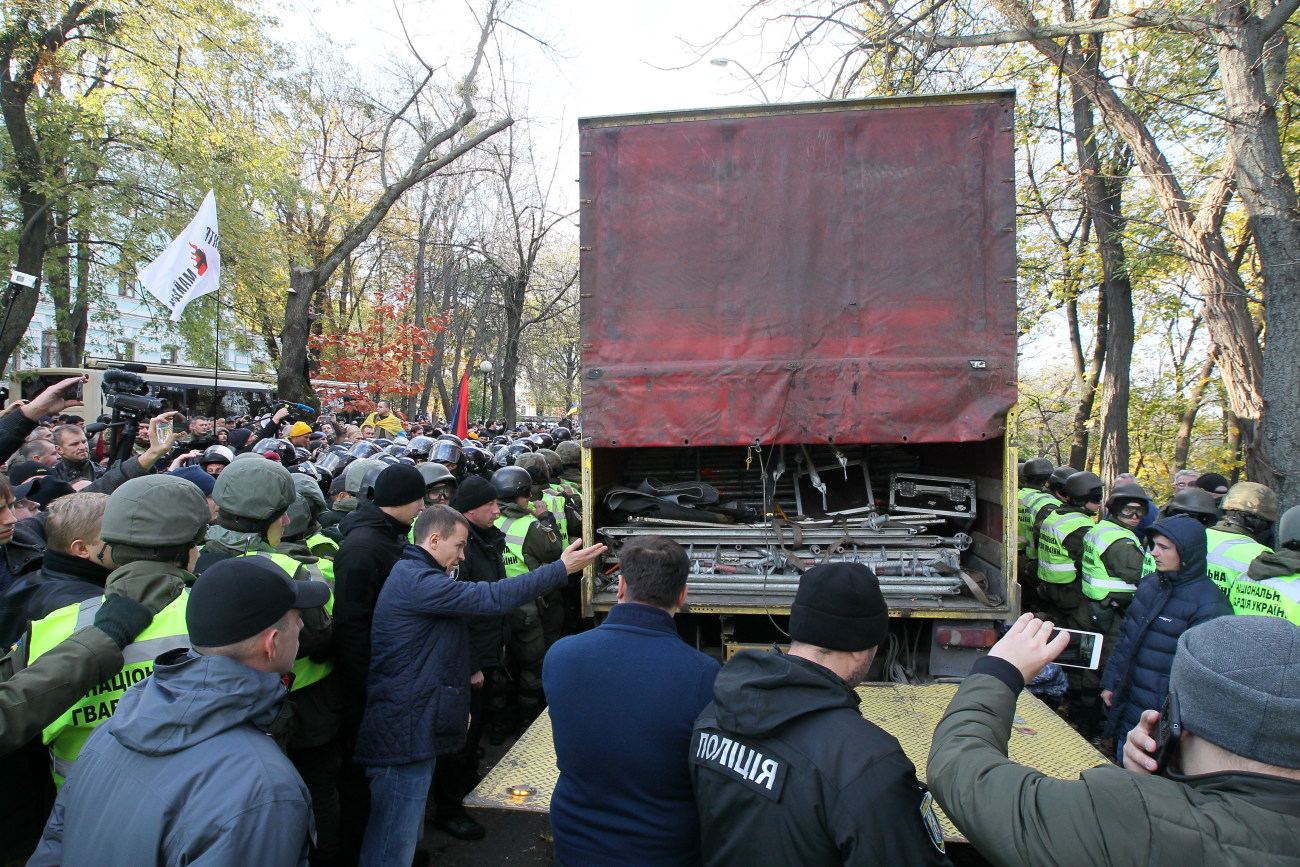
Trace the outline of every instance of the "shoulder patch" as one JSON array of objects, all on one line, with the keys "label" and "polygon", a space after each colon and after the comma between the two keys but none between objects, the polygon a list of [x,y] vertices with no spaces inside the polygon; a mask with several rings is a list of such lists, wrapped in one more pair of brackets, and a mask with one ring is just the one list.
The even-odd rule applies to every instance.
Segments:
[{"label": "shoulder patch", "polygon": [[940,852],[946,852],[942,827],[936,811],[936,807],[931,793],[927,790],[923,796],[920,807],[920,813],[928,835],[931,841]]},{"label": "shoulder patch", "polygon": [[773,801],[779,801],[788,770],[788,763],[778,756],[764,754],[762,750],[746,743],[732,736],[713,729],[704,728],[694,731],[691,752],[691,763],[712,769]]}]

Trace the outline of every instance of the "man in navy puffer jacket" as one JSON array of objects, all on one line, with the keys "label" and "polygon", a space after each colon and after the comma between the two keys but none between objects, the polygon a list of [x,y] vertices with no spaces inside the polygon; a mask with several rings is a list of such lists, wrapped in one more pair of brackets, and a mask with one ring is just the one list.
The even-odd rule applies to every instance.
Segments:
[{"label": "man in navy puffer jacket", "polygon": [[566,584],[568,573],[579,571],[606,551],[604,544],[581,549],[578,541],[569,546],[560,559],[532,572],[492,583],[456,581],[449,575],[464,558],[469,522],[458,512],[442,504],[426,508],[413,527],[418,545],[408,545],[378,595],[371,635],[371,659],[366,702],[353,759],[365,768],[370,783],[371,807],[361,851],[361,867],[391,867],[410,864],[423,831],[425,806],[437,756],[462,750],[469,718],[471,673],[467,615],[504,615],[525,602]]},{"label": "man in navy puffer jacket", "polygon": [[1206,574],[1207,547],[1204,527],[1188,515],[1177,515],[1154,524],[1146,532],[1158,570],[1141,582],[1127,611],[1119,639],[1102,679],[1103,701],[1110,708],[1106,733],[1115,739],[1120,750],[1127,732],[1136,726],[1144,709],[1160,709],[1168,692],[1170,673],[1180,635],[1192,626],[1233,612],[1225,595]]}]

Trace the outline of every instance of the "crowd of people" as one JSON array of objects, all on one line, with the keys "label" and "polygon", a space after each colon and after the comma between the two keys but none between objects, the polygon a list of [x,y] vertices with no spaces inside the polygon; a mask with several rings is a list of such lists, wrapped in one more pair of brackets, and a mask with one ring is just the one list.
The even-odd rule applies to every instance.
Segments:
[{"label": "crowd of people", "polygon": [[[460,438],[429,422],[407,422],[382,401],[364,418],[297,418],[289,405],[262,419],[142,418],[134,454],[114,462],[103,440],[115,422],[85,424],[71,417],[73,377],[0,417],[0,635],[11,650],[0,662],[0,865],[418,865],[426,822],[467,841],[486,834],[461,803],[477,782],[483,742],[502,743],[549,709],[559,779],[550,803],[556,865],[948,864],[938,806],[987,859],[1000,864],[1283,864],[1296,860],[1287,822],[1300,814],[1300,637],[1294,588],[1300,580],[1300,510],[1279,515],[1276,496],[1263,486],[1201,475],[1176,478],[1173,499],[1159,508],[1131,476],[1106,488],[1097,476],[1033,459],[1020,466],[1019,545],[1026,610],[963,681],[934,736],[924,785],[896,739],[860,715],[858,694],[889,631],[889,609],[873,570],[856,563],[825,563],[804,571],[790,613],[788,651],[739,650],[724,665],[681,640],[673,618],[687,604],[690,557],[677,541],[641,535],[619,549],[617,603],[597,628],[579,631],[575,575],[606,551],[582,542],[578,444],[569,428],[503,430],[487,424]],[[1022,689],[1049,697],[1066,638],[1052,623],[1104,634],[1105,665],[1071,676],[1064,712],[1087,736],[1113,736],[1120,761],[1059,781],[1010,761],[1006,752]]]},{"label": "crowd of people", "polygon": [[1300,506],[1281,514],[1276,493],[1255,481],[1232,484],[1220,474],[1181,470],[1172,477],[1172,498],[1158,506],[1132,475],[1123,475],[1106,489],[1100,476],[1038,458],[1021,463],[1018,502],[1019,561],[1026,606],[1070,628],[1103,634],[1100,670],[1070,671],[1065,713],[1084,735],[1099,742],[1113,740],[1118,748],[1145,709],[1159,706],[1166,696],[1177,640],[1187,629],[1217,617],[1234,614],[1276,616],[1300,624]]},{"label": "crowd of people", "polygon": [[[8,408],[0,422],[0,608],[0,632],[7,647],[0,736],[7,767],[0,811],[0,863],[219,863],[410,864],[424,827],[427,797],[438,828],[466,840],[486,833],[461,804],[476,783],[484,738],[498,744],[527,727],[543,708],[542,661],[548,647],[577,624],[576,574],[605,548],[580,545],[579,448],[569,428],[475,426],[464,439],[428,422],[403,420],[383,400],[353,425],[330,413],[314,419],[290,404],[260,419],[182,418],[175,411],[140,420],[133,456],[110,462],[111,418],[87,424],[73,413],[75,377]],[[128,820],[143,798],[169,805],[154,822]],[[268,759],[265,742],[247,752],[248,727],[273,736],[281,762]],[[243,758],[194,775],[229,751],[247,751]],[[105,859],[103,832],[111,825],[116,855]],[[156,761],[148,775],[131,770],[145,757]]]}]

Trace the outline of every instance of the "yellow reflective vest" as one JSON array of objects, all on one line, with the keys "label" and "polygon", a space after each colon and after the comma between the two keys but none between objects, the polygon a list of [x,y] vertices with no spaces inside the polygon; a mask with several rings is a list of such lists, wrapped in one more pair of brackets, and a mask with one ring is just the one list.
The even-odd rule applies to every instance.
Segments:
[{"label": "yellow reflective vest", "polygon": [[[96,726],[113,715],[121,698],[128,688],[150,676],[155,658],[169,651],[189,647],[185,613],[189,594],[187,589],[154,617],[150,624],[122,652],[124,663],[120,672],[92,689],[43,730],[43,741],[50,747],[56,784],[61,787],[85,742]],[[96,614],[105,599],[101,596],[59,609],[32,625],[29,662],[34,661],[77,631],[93,624]]]},{"label": "yellow reflective vest", "polygon": [[[327,580],[318,564],[305,564],[288,555],[276,552],[259,551],[247,552],[241,556],[257,556],[269,559],[285,572],[292,581],[299,568],[305,569],[312,580],[327,583],[331,589],[330,597],[324,607],[327,613],[332,615],[334,598],[332,580]],[[296,691],[321,680],[333,671],[333,661],[320,662],[305,657],[295,660],[292,670],[294,677],[290,691]]]},{"label": "yellow reflective vest", "polygon": [[538,521],[534,515],[526,515],[516,518],[498,517],[494,523],[497,528],[502,531],[506,538],[505,548],[503,555],[506,577],[509,578],[524,574],[530,571],[525,563],[523,547],[529,528]]},{"label": "yellow reflective vest", "polygon": [[1056,584],[1069,584],[1078,577],[1078,567],[1064,544],[1067,537],[1082,528],[1091,528],[1093,524],[1092,516],[1074,511],[1060,511],[1049,514],[1042,523],[1038,538],[1038,577],[1042,582]]},{"label": "yellow reflective vest", "polygon": [[1102,558],[1106,551],[1113,545],[1122,541],[1127,541],[1140,548],[1136,534],[1132,530],[1108,521],[1101,521],[1084,536],[1083,554],[1081,562],[1082,582],[1082,591],[1088,598],[1100,601],[1112,593],[1133,593],[1137,587],[1118,577],[1110,575]]},{"label": "yellow reflective vest", "polygon": [[1210,527],[1206,530],[1207,540],[1207,572],[1216,585],[1226,594],[1230,594],[1231,588],[1247,571],[1252,561],[1262,553],[1271,553],[1272,549],[1257,542],[1248,536],[1228,532]]}]

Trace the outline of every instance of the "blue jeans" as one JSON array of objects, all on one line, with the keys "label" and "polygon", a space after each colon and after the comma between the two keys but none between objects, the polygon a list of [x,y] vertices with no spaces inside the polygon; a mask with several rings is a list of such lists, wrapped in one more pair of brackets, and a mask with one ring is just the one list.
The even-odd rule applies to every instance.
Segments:
[{"label": "blue jeans", "polygon": [[369,767],[365,769],[370,784],[371,808],[361,850],[360,867],[392,867],[409,865],[423,836],[426,803],[435,767],[435,758],[430,758],[424,761],[401,765]]}]

